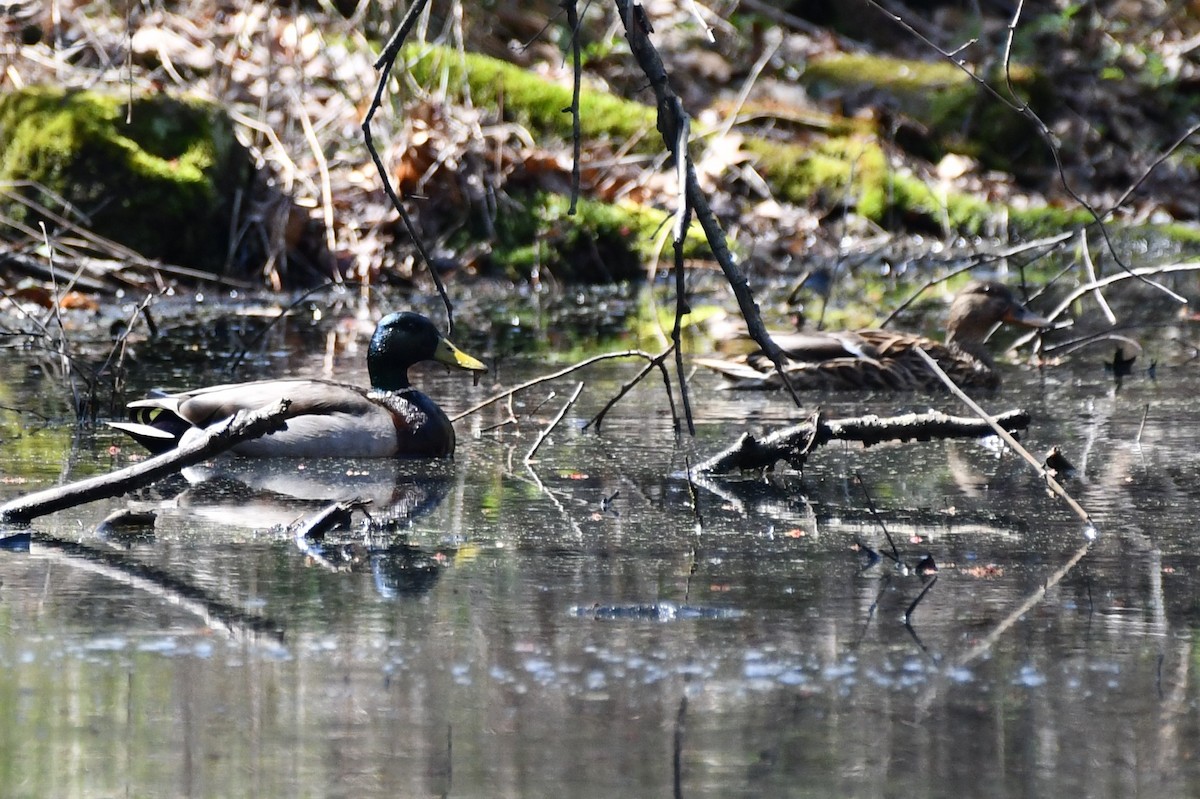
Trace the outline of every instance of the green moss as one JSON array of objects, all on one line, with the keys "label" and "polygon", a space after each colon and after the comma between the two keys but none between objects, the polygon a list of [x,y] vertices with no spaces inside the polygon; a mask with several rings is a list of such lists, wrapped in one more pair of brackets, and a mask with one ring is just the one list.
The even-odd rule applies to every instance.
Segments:
[{"label": "green moss", "polygon": [[[471,98],[475,105],[504,110],[506,118],[520,123],[538,133],[570,138],[572,134],[572,114],[563,111],[571,106],[572,92],[570,85],[556,83],[509,63],[478,54],[462,54],[449,48],[409,45],[401,52],[410,73],[418,84],[430,90],[444,85],[455,101],[464,99],[464,87],[469,87]],[[590,142],[605,137],[619,141],[638,140],[635,149],[644,152],[660,152],[663,146],[661,137],[656,134],[656,112],[653,107],[619,98],[605,92],[583,87],[580,96],[580,111],[583,141]]]},{"label": "green moss", "polygon": [[[227,248],[232,191],[244,183],[250,174],[249,160],[233,135],[232,123],[219,108],[197,100],[183,100],[159,94],[134,99],[131,111],[126,98],[92,92],[36,87],[0,96],[0,180],[36,184],[49,192],[38,201],[67,216],[82,214],[84,226],[150,257],[214,271],[225,263]],[[4,212],[32,227],[39,217],[25,205],[5,200]],[[71,207],[69,211],[60,207],[55,195]]]},{"label": "green moss", "polygon": [[[1019,113],[973,84],[937,95],[932,100],[927,123],[941,150],[967,154],[979,160],[985,167],[1019,175],[1041,176],[1046,168],[1052,165],[1052,156],[1032,123]],[[1027,104],[1043,116],[1058,103],[1052,88],[1038,75],[1028,70],[1012,69],[1011,77],[1017,97],[1011,101],[1017,104]],[[1004,80],[991,80],[992,85],[1003,86]],[[1002,88],[1000,93],[1007,97],[1008,89]]]},{"label": "green moss", "polygon": [[[1021,114],[996,99],[965,72],[947,61],[925,62],[877,55],[839,54],[812,61],[805,70],[804,81],[814,93],[854,90],[887,94],[886,105],[920,124],[929,133],[918,141],[899,143],[913,147],[916,155],[934,160],[949,152],[967,154],[981,161],[986,167],[1019,174],[1023,171],[1038,173],[1048,165],[1049,152],[1041,145],[1032,126]],[[987,81],[1007,96],[1009,81],[1017,96],[1013,103],[1029,103],[1034,109],[1053,109],[1056,102],[1054,90],[1037,71],[1018,65],[1011,65],[1006,75],[991,75]]]},{"label": "green moss", "polygon": [[822,88],[838,89],[850,86],[867,87],[883,89],[908,101],[925,103],[934,93],[971,84],[969,76],[959,68],[945,61],[930,62],[862,54],[838,54],[809,62],[805,69],[804,83]]},{"label": "green moss", "polygon": [[[747,136],[743,145],[776,196],[785,201],[829,209],[846,202],[864,216],[884,226],[974,233],[1005,217],[1014,233],[1030,235],[1088,222],[1086,215],[1049,208],[1010,211],[969,195],[944,190],[894,166],[870,123],[851,119],[840,125],[825,119],[825,136],[808,131],[803,145]],[[894,106],[932,129],[931,158],[949,150],[973,154],[989,166],[1011,169],[1039,146],[1020,116],[985,94],[967,74],[952,64],[860,55],[836,55],[809,63],[804,80],[812,88],[883,90],[896,99]],[[566,198],[538,193],[527,198],[522,211],[508,212],[497,222],[498,238],[493,244],[493,261],[513,278],[524,278],[536,267],[567,281],[627,279],[640,275],[654,252],[661,226],[668,223],[666,213],[638,207],[581,201],[578,216],[566,216]],[[467,85],[475,105],[496,108],[538,133],[569,139],[571,90],[502,61],[443,48],[410,46],[403,51],[413,78],[424,87],[442,87],[461,100]],[[581,98],[584,140],[639,138],[639,150],[662,152],[662,138],[654,134],[656,109],[586,88]],[[1048,102],[1049,90],[1034,72],[1017,67],[1010,72],[1017,92],[1038,103]],[[689,237],[689,253],[707,253],[694,231]]]},{"label": "green moss", "polygon": [[746,142],[746,149],[756,156],[756,167],[772,186],[778,196],[792,202],[815,204],[824,208],[832,208],[840,203],[847,203],[863,216],[887,228],[945,229],[963,233],[975,233],[1007,215],[1012,232],[1024,235],[1042,235],[1092,221],[1085,212],[1046,207],[1016,210],[990,204],[970,194],[944,190],[890,164],[882,147],[869,136],[834,137],[808,147],[751,139]]},{"label": "green moss", "polygon": [[[565,282],[604,282],[636,279],[645,273],[646,267],[656,256],[655,245],[671,218],[666,212],[632,203],[609,204],[580,198],[574,215],[568,215],[569,199],[546,191],[514,198],[521,203],[520,209],[513,209],[497,218],[495,225],[496,237],[492,244],[492,260],[495,265],[513,279],[526,279],[535,268]],[[707,243],[694,223],[685,240],[684,254],[690,258],[709,257]],[[671,258],[669,239],[665,258]]]},{"label": "green moss", "polygon": [[1044,206],[1042,207],[1009,210],[1009,228],[1023,237],[1035,238],[1057,234],[1065,230],[1091,224],[1094,220],[1091,214],[1080,208],[1067,209],[1055,207]]},{"label": "green moss", "polygon": [[[763,139],[748,139],[744,144],[745,149],[754,156],[756,167],[772,187],[777,196],[789,202],[804,204],[833,205],[842,200],[851,187],[851,161],[844,157],[803,146],[784,144]],[[845,138],[828,141],[845,142]]]},{"label": "green moss", "polygon": [[1191,246],[1200,245],[1200,229],[1193,224],[1181,223],[1168,223],[1170,224],[1150,226],[1150,230],[1184,246]]}]

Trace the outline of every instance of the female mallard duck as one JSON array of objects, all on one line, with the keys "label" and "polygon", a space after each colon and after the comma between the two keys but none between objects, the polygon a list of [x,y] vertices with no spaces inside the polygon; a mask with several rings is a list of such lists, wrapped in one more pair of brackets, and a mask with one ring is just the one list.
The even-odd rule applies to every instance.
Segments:
[{"label": "female mallard duck", "polygon": [[[941,381],[915,352],[918,347],[928,353],[960,387],[998,388],[1001,378],[985,345],[985,338],[995,324],[1006,322],[1027,327],[1047,327],[1051,323],[1026,309],[1007,286],[997,282],[971,282],[956,296],[950,308],[944,344],[913,334],[884,330],[779,334],[772,337],[787,355],[783,368],[795,389],[872,389],[925,391],[942,387]],[[760,350],[733,360],[702,359],[697,362],[728,377],[730,389],[769,389],[783,386],[773,363]]]},{"label": "female mallard duck", "polygon": [[409,384],[408,369],[419,361],[432,360],[469,371],[486,372],[486,366],[445,339],[429,319],[415,313],[404,312],[387,315],[379,323],[369,345],[367,360],[371,389],[317,379],[278,379],[215,386],[132,402],[128,406],[133,422],[111,422],[154,453],[171,450],[192,432],[220,422],[243,410],[254,410],[287,397],[291,402],[285,429],[235,446],[234,451],[249,456],[340,457],[443,457],[453,454],[456,439],[451,422],[435,402]]}]

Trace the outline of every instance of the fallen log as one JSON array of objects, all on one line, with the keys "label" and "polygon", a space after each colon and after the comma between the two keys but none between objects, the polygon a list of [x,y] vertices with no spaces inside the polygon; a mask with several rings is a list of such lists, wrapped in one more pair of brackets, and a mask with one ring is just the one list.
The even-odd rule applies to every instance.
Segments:
[{"label": "fallen log", "polygon": [[283,400],[252,412],[240,412],[225,422],[206,429],[203,434],[175,449],[111,473],[48,489],[11,500],[0,507],[0,522],[23,523],[37,517],[100,499],[118,496],[151,483],[183,468],[211,458],[244,441],[262,436],[283,428],[289,414],[290,400]]},{"label": "fallen log", "polygon": [[[866,416],[825,421],[818,413],[804,422],[772,432],[760,439],[748,433],[728,448],[693,467],[693,471],[700,474],[724,474],[739,470],[760,470],[772,468],[778,461],[784,460],[797,469],[801,469],[809,453],[817,447],[834,440],[858,441],[868,446],[886,441],[926,441],[938,438],[976,438],[995,434],[986,422],[975,418],[951,416],[940,412],[931,411],[891,417]],[[996,416],[996,421],[1007,431],[1027,428],[1031,417],[1024,410],[1012,410]]]}]

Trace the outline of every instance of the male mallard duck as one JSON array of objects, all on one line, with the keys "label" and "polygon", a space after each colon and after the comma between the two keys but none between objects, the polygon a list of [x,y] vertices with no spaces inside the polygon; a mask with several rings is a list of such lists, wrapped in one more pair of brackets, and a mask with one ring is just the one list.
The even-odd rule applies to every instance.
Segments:
[{"label": "male mallard duck", "polygon": [[[867,330],[840,332],[786,333],[771,336],[788,356],[783,367],[795,389],[855,389],[930,390],[943,385],[915,352],[918,347],[928,353],[959,386],[993,389],[1000,385],[1000,377],[984,342],[991,328],[1001,321],[1028,327],[1047,327],[1051,323],[1026,309],[1007,286],[997,282],[972,282],[957,294],[950,308],[945,344],[914,334],[883,330]],[[730,389],[763,389],[783,387],[773,363],[760,350],[732,360],[700,359],[696,362],[729,377]]]},{"label": "male mallard duck", "polygon": [[419,361],[432,360],[470,371],[486,371],[485,365],[444,338],[429,319],[412,312],[386,315],[378,324],[366,354],[371,389],[324,380],[292,378],[220,385],[132,402],[128,406],[133,422],[110,422],[156,454],[176,447],[190,432],[222,421],[242,410],[254,410],[284,398],[291,399],[286,429],[236,446],[233,451],[249,456],[340,457],[443,457],[453,454],[456,439],[451,422],[435,402],[409,384],[408,369]]}]

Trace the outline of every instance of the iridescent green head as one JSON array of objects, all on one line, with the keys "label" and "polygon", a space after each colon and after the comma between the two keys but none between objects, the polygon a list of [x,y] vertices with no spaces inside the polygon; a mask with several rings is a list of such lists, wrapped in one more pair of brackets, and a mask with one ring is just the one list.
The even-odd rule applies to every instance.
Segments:
[{"label": "iridescent green head", "polygon": [[414,312],[396,312],[381,319],[371,340],[367,356],[368,369],[372,387],[379,390],[394,391],[409,387],[408,369],[416,363],[427,360],[434,360],[456,368],[479,372],[487,371],[486,366],[477,359],[465,353],[445,338],[428,318]]}]

